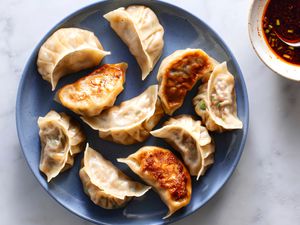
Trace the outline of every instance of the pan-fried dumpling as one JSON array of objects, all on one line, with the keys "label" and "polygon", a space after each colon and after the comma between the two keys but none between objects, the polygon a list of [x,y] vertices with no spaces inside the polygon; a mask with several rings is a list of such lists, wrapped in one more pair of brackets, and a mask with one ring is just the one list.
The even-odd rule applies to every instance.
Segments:
[{"label": "pan-fried dumpling", "polygon": [[95,204],[101,207],[106,209],[110,209],[119,208],[123,206],[130,200],[134,197],[139,197],[145,194],[151,187],[146,186],[137,182],[135,182],[130,179],[109,161],[103,158],[101,154],[91,148],[87,145],[85,150],[82,168],[80,169],[79,174],[84,188],[84,192],[88,195]]},{"label": "pan-fried dumpling", "polygon": [[174,212],[185,206],[190,203],[192,189],[191,184],[191,180],[190,175],[185,167],[181,161],[170,151],[159,147],[151,146],[147,146],[140,149],[134,154],[128,156],[127,158],[117,159],[120,162],[126,163],[131,169],[135,173],[147,183],[153,187],[160,196],[162,200],[167,206],[169,210],[168,214],[164,218],[171,216]]},{"label": "pan-fried dumpling", "polygon": [[62,28],[53,33],[46,41],[41,47],[38,54],[37,65],[39,73],[41,74],[43,79],[51,83],[52,90],[54,90],[60,78],[68,74],[76,72],[88,68],[98,65],[101,61],[103,57],[111,53],[104,51],[102,46],[97,37],[92,32],[85,30],[77,28]]},{"label": "pan-fried dumpling", "polygon": [[178,50],[173,53],[164,59],[161,64],[158,72],[157,79],[159,83],[159,96],[162,102],[162,105],[167,115],[171,115],[179,108],[181,107],[186,96],[187,92],[191,90],[198,80],[202,78],[212,71],[216,61],[209,57],[205,52],[200,49],[187,49],[183,50]]},{"label": "pan-fried dumpling", "polygon": [[154,12],[149,8],[144,6],[138,5],[133,5],[126,8],[122,7],[108,13],[104,15],[104,18],[109,21],[112,28],[129,48],[129,49],[132,54],[136,59],[142,71],[142,79],[144,80],[153,69],[161,55],[164,44],[163,36],[164,34],[164,30]]},{"label": "pan-fried dumpling", "polygon": [[157,130],[150,132],[153,136],[157,137],[162,138],[173,147],[181,154],[185,164],[189,169],[191,176],[197,176],[197,179],[204,174],[207,169],[214,161],[214,152],[215,148],[210,136],[206,128],[202,126],[200,121],[195,121],[191,116],[187,115],[182,115],[175,118],[172,118],[166,122],[165,122],[163,127]]},{"label": "pan-fried dumpling", "polygon": [[216,66],[210,77],[208,82],[200,86],[199,91],[196,97],[194,98],[193,103],[195,106],[195,110],[198,115],[201,116],[202,120],[205,124],[208,130],[221,132],[225,130],[240,129],[244,126],[237,116],[237,112],[236,97],[234,86],[235,86],[234,76],[228,71],[227,67],[226,62],[224,62]]},{"label": "pan-fried dumpling", "polygon": [[159,100],[157,95],[158,89],[158,85],[152,85],[140,95],[129,100],[123,102],[118,106],[114,106],[102,112],[99,116],[91,117],[83,117],[82,119],[90,126],[94,129],[99,131],[100,138],[122,144],[126,145],[133,144],[139,142],[143,142],[150,134],[149,132],[154,128],[159,121],[163,115],[163,111]]},{"label": "pan-fried dumpling", "polygon": [[83,149],[83,144],[85,140],[85,136],[81,130],[79,124],[77,123],[64,113],[58,113],[52,110],[44,117],[39,117],[38,122],[39,130],[40,128],[39,134],[42,148],[39,168],[47,177],[47,181],[50,182],[52,178],[56,177],[59,173],[73,166],[74,159],[74,155],[82,151]]},{"label": "pan-fried dumpling", "polygon": [[58,91],[58,96],[60,103],[74,112],[81,115],[90,117],[98,115],[105,109],[113,105],[117,97],[123,89],[123,85],[125,81],[125,72],[127,68],[127,63],[120,63],[118,64],[106,64],[101,67],[97,69],[87,76],[80,79],[74,83],[65,86]]}]

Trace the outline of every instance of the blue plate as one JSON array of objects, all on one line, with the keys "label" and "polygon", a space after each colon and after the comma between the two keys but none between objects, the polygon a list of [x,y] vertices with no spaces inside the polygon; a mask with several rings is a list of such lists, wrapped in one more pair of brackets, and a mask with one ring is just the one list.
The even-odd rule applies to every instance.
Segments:
[{"label": "blue plate", "polygon": [[[229,178],[238,163],[246,140],[249,116],[248,111],[248,101],[246,88],[242,74],[236,61],[231,52],[218,35],[202,21],[189,13],[175,6],[158,1],[136,0],[109,0],[90,5],[70,15],[52,29],[41,41],[32,53],[24,70],[18,91],[16,109],[16,117],[19,140],[27,162],[35,176],[46,191],[64,207],[81,217],[95,223],[102,224],[162,224],[176,221],[190,214],[202,206],[215,195]],[[142,146],[149,145],[155,145],[172,149],[164,141],[151,137],[143,143],[129,146],[124,146],[101,140],[96,132],[80,121],[79,117],[70,111],[53,101],[55,93],[51,91],[50,84],[42,79],[37,70],[36,63],[38,50],[44,41],[56,30],[63,27],[77,27],[93,31],[102,43],[105,49],[112,52],[111,56],[106,56],[102,63],[117,63],[125,60],[129,65],[126,80],[125,89],[118,98],[116,104],[139,94],[150,85],[157,83],[156,76],[161,60],[178,49],[193,48],[201,48],[220,62],[227,61],[229,69],[235,76],[238,111],[239,118],[243,121],[244,128],[240,130],[212,135],[216,143],[215,163],[198,182],[193,176],[193,190],[191,202],[188,206],[180,210],[165,221],[161,218],[167,213],[167,209],[155,192],[150,191],[143,197],[134,199],[125,208],[114,210],[106,210],[94,205],[84,193],[78,174],[82,154],[76,157],[75,165],[69,170],[61,174],[48,184],[43,174],[39,172],[40,147],[37,122],[38,116],[44,116],[51,108],[59,112],[64,111],[71,115],[81,123],[87,136],[90,146],[98,150],[118,167],[135,180],[140,180],[126,165],[116,162],[116,157],[125,157],[134,152]],[[108,23],[102,16],[106,13],[119,7],[130,4],[142,4],[151,8],[158,17],[165,30],[165,45],[162,56],[155,68],[145,81],[141,82],[141,72],[138,65],[126,46],[119,38],[110,27]],[[196,116],[192,104],[192,98],[197,94],[197,86],[188,95],[182,108],[176,111],[175,115],[186,113]],[[60,80],[57,89],[76,80],[92,70],[88,70],[67,76]],[[166,116],[156,128],[168,118]]]}]

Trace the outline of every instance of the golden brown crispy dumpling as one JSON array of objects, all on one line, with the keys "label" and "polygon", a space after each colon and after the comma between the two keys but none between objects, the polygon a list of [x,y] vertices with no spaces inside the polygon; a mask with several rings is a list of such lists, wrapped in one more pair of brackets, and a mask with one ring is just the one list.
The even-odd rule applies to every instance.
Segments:
[{"label": "golden brown crispy dumpling", "polygon": [[118,64],[106,64],[92,72],[91,74],[80,79],[74,83],[65,86],[58,91],[58,96],[60,103],[74,112],[81,115],[90,117],[98,115],[105,109],[113,105],[117,97],[123,89],[123,85],[125,81],[125,74],[127,67],[127,63],[120,63]]},{"label": "golden brown crispy dumpling", "polygon": [[158,19],[154,12],[150,8],[140,5],[133,5],[126,8],[122,7],[112,11],[104,15],[104,18],[108,20],[112,28],[129,48],[129,49],[132,54],[136,59],[142,71],[142,79],[144,80],[153,69],[161,55],[164,44],[163,36],[164,34],[164,29],[160,24]]},{"label": "golden brown crispy dumpling", "polygon": [[43,79],[51,83],[52,90],[54,90],[60,78],[68,74],[76,72],[88,68],[98,65],[105,56],[111,53],[104,51],[102,46],[98,39],[93,32],[77,28],[62,28],[53,33],[46,41],[41,47],[38,54],[37,65],[39,73],[41,74]]},{"label": "golden brown crispy dumpling", "polygon": [[188,91],[190,91],[199,79],[203,78],[212,71],[216,61],[208,56],[205,52],[200,49],[186,49],[184,50],[178,50],[173,53],[164,59],[161,64],[158,72],[157,79],[159,83],[159,96],[166,114],[171,115],[179,108],[182,106],[183,102]]},{"label": "golden brown crispy dumpling", "polygon": [[204,174],[207,169],[214,161],[214,152],[215,148],[211,138],[206,128],[201,125],[201,121],[195,121],[191,116],[187,115],[182,115],[177,117],[169,119],[162,128],[150,132],[153,136],[157,137],[162,138],[178,151],[179,151],[183,159],[185,164],[189,169],[191,176],[197,176],[197,179]]},{"label": "golden brown crispy dumpling", "polygon": [[185,167],[181,161],[170,151],[159,147],[151,146],[147,146],[140,149],[135,153],[126,157],[128,158],[118,159],[119,163],[120,162],[126,163],[131,169],[134,172],[139,176],[147,183],[153,187],[160,196],[163,202],[168,206],[169,210],[168,214],[164,218],[171,216],[174,212],[185,206],[190,203],[192,189],[191,184],[191,180],[190,175]]},{"label": "golden brown crispy dumpling", "polygon": [[40,128],[39,134],[42,148],[39,168],[47,177],[47,181],[50,182],[52,178],[56,177],[59,173],[69,168],[73,165],[74,159],[74,155],[82,151],[83,149],[83,143],[85,140],[85,136],[81,130],[79,124],[74,121],[68,116],[64,113],[58,113],[52,110],[44,117],[39,117],[38,122],[39,130]]},{"label": "golden brown crispy dumpling", "polygon": [[87,145],[84,155],[83,163],[79,173],[84,189],[84,191],[91,199],[95,204],[103,208],[110,209],[119,208],[123,206],[130,200],[134,197],[139,197],[145,194],[150,188],[150,187],[144,185],[137,182],[132,181],[109,161],[103,158],[103,156],[98,152],[94,150]]},{"label": "golden brown crispy dumpling", "polygon": [[202,84],[199,88],[198,94],[193,100],[193,105],[194,103],[196,113],[201,117],[203,122],[205,123],[208,130],[222,132],[226,130],[239,129],[243,127],[242,121],[237,117],[237,110],[235,89],[234,87],[235,85],[234,76],[228,71],[227,66],[225,61],[215,67],[207,83]]},{"label": "golden brown crispy dumpling", "polygon": [[90,126],[94,129],[99,131],[99,136],[103,139],[126,145],[132,144],[143,141],[151,134],[149,133],[159,121],[164,114],[159,100],[157,95],[158,89],[158,85],[152,85],[145,90],[142,94],[131,99],[123,102],[118,106],[114,106],[104,111],[100,115],[93,117],[83,117],[82,119]]}]

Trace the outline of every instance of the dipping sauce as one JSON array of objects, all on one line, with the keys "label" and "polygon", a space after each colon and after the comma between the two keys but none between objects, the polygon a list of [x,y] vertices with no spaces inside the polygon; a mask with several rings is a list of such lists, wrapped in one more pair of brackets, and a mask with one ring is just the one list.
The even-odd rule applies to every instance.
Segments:
[{"label": "dipping sauce", "polygon": [[286,44],[277,37],[280,36],[284,40],[290,42],[295,43],[300,41],[300,0],[270,0],[265,10],[264,15],[262,19],[263,30],[264,36],[271,49],[281,58],[285,61],[293,64],[300,65],[300,47],[293,47]]}]

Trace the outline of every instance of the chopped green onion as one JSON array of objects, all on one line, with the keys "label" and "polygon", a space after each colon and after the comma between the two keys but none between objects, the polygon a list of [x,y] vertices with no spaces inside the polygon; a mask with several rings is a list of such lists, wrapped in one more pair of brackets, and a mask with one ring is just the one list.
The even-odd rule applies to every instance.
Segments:
[{"label": "chopped green onion", "polygon": [[275,39],[273,38],[272,38],[271,47],[275,47],[274,46]]},{"label": "chopped green onion", "polygon": [[221,107],[221,103],[219,101],[217,104],[218,109],[219,108]]},{"label": "chopped green onion", "polygon": [[266,29],[265,32],[267,34],[271,31],[268,29]]},{"label": "chopped green onion", "polygon": [[88,190],[89,189],[84,186],[83,187],[84,191],[87,195],[89,193]]},{"label": "chopped green onion", "polygon": [[280,26],[280,20],[278,19],[276,19],[276,25],[279,26]]},{"label": "chopped green onion", "polygon": [[206,105],[204,100],[201,100],[198,105],[201,110],[206,110]]}]

